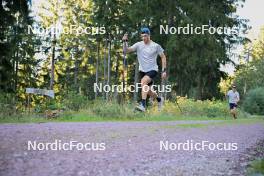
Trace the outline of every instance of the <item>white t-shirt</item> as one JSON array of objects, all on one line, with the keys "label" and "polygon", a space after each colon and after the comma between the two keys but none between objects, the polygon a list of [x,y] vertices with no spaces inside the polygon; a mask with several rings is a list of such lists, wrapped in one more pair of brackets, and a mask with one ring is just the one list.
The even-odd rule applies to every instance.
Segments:
[{"label": "white t-shirt", "polygon": [[239,100],[239,94],[236,90],[235,93],[233,90],[229,90],[227,94],[229,101],[229,103],[235,103],[236,104]]},{"label": "white t-shirt", "polygon": [[147,72],[153,70],[158,71],[157,58],[157,56],[162,54],[164,50],[163,49],[160,45],[152,41],[151,40],[149,44],[146,44],[142,41],[134,44],[131,48],[135,53],[136,50],[138,60],[139,62],[139,70],[143,72]]}]

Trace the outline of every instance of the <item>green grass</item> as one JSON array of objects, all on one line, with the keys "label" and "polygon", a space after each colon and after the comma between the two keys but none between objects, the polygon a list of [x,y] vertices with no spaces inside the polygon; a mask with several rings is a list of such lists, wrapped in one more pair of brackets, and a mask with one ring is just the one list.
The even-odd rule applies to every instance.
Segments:
[{"label": "green grass", "polygon": [[[234,121],[230,116],[229,118],[223,117],[217,117],[213,118],[204,116],[193,116],[179,115],[175,116],[162,113],[156,114],[147,114],[141,113],[134,116],[129,116],[129,118],[125,117],[102,117],[89,114],[85,111],[75,112],[68,111],[63,114],[59,117],[54,119],[46,119],[36,114],[32,114],[28,115],[26,114],[19,116],[0,118],[0,123],[33,123],[56,122],[97,122],[112,121],[116,122],[123,121],[157,121],[155,122],[162,121],[179,121],[183,120],[198,121],[194,124],[183,124],[177,125],[177,127],[186,128],[200,128],[205,127],[208,125],[199,123],[199,121],[204,120],[211,120],[210,125],[216,125],[237,124],[264,123],[264,119],[262,116],[258,116],[242,117]],[[214,120],[220,120],[216,122]]]},{"label": "green grass", "polygon": [[[222,120],[222,124],[229,123],[249,123],[255,120],[260,121],[264,119],[264,116],[252,116],[243,112],[244,111],[239,110],[239,119],[235,121],[231,118],[230,114],[225,102],[217,101],[196,101],[188,99],[183,98],[177,100],[182,109],[183,113],[181,113],[176,103],[170,102],[166,102],[163,112],[158,112],[156,105],[148,108],[147,112],[143,113],[139,112],[134,112],[135,103],[128,103],[121,105],[114,102],[97,101],[93,101],[88,104],[84,106],[80,110],[76,111],[70,109],[70,108],[62,113],[59,117],[52,119],[44,119],[44,113],[35,113],[29,114],[23,113],[1,117],[1,111],[0,114],[0,123],[30,123],[53,122],[90,122],[97,121],[95,122],[108,121],[167,121],[190,120]],[[188,126],[183,126],[183,128],[188,128]]]},{"label": "green grass", "polygon": [[250,176],[259,176],[264,175],[264,158],[260,159],[257,159],[251,162],[251,165],[249,169],[248,167],[248,170],[247,175]]}]

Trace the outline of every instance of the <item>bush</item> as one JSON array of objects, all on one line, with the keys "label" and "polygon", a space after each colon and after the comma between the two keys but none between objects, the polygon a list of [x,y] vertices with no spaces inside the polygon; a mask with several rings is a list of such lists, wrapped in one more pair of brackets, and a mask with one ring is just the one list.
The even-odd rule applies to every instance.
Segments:
[{"label": "bush", "polygon": [[63,101],[64,105],[69,109],[71,110],[78,111],[83,108],[88,104],[88,100],[86,96],[78,94],[73,92],[69,92],[65,99]]},{"label": "bush", "polygon": [[188,115],[199,116],[216,117],[226,117],[230,116],[228,106],[226,102],[219,101],[213,100],[214,101],[206,100],[203,101],[199,100],[196,101],[192,99],[179,100],[180,106],[182,106],[183,112],[187,114]]},{"label": "bush", "polygon": [[260,115],[264,115],[264,88],[262,87],[254,89],[253,89],[249,91],[246,95],[245,99],[242,106],[243,106],[244,110],[249,113],[252,114]]},{"label": "bush", "polygon": [[7,93],[1,93],[0,91],[0,117],[6,117],[16,114],[16,109],[15,94]]},{"label": "bush", "polygon": [[126,103],[122,105],[115,102],[104,102],[96,101],[92,107],[91,109],[94,115],[105,118],[115,118],[120,119],[125,118],[129,119],[135,117],[135,113],[133,112],[134,108],[134,106],[128,103]]}]

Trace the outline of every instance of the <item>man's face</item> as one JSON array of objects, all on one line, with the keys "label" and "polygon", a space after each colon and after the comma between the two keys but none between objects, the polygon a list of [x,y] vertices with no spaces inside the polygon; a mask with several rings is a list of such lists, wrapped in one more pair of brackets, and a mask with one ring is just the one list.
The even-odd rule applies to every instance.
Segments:
[{"label": "man's face", "polygon": [[233,86],[232,89],[235,93],[236,89],[235,86],[234,88]]},{"label": "man's face", "polygon": [[141,34],[141,37],[144,42],[144,43],[148,43],[150,39],[150,35],[146,34]]}]

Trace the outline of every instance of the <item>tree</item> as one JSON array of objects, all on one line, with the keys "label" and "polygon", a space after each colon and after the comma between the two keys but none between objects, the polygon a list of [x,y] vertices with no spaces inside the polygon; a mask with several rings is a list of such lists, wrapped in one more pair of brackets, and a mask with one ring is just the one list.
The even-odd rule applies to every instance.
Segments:
[{"label": "tree", "polygon": [[[239,65],[238,69],[235,73],[234,82],[237,86],[239,91],[242,93],[242,98],[249,90],[254,89],[260,87],[264,87],[264,80],[263,76],[264,72],[263,68],[264,66],[264,44],[263,46],[264,38],[264,27],[262,27],[260,31],[260,34],[257,40],[250,44],[248,43],[245,44],[245,49],[244,53],[249,51],[247,46],[251,45],[252,47],[250,51],[252,51],[250,53],[246,53],[246,62],[241,62],[241,65]],[[252,56],[250,60],[248,59],[249,55]]]},{"label": "tree", "polygon": [[24,0],[12,0],[8,1],[2,1],[0,6],[0,10],[4,16],[1,16],[1,31],[0,33],[1,37],[0,48],[1,56],[0,60],[1,64],[0,71],[0,90],[6,92],[11,92],[16,94],[13,98],[20,100],[22,103],[25,99],[25,87],[32,87],[36,86],[37,82],[36,76],[38,71],[38,67],[40,62],[36,57],[35,59],[35,54],[39,51],[39,47],[41,43],[38,36],[34,34],[28,32],[28,26],[33,25],[34,21],[30,14],[30,10],[28,1]]}]

